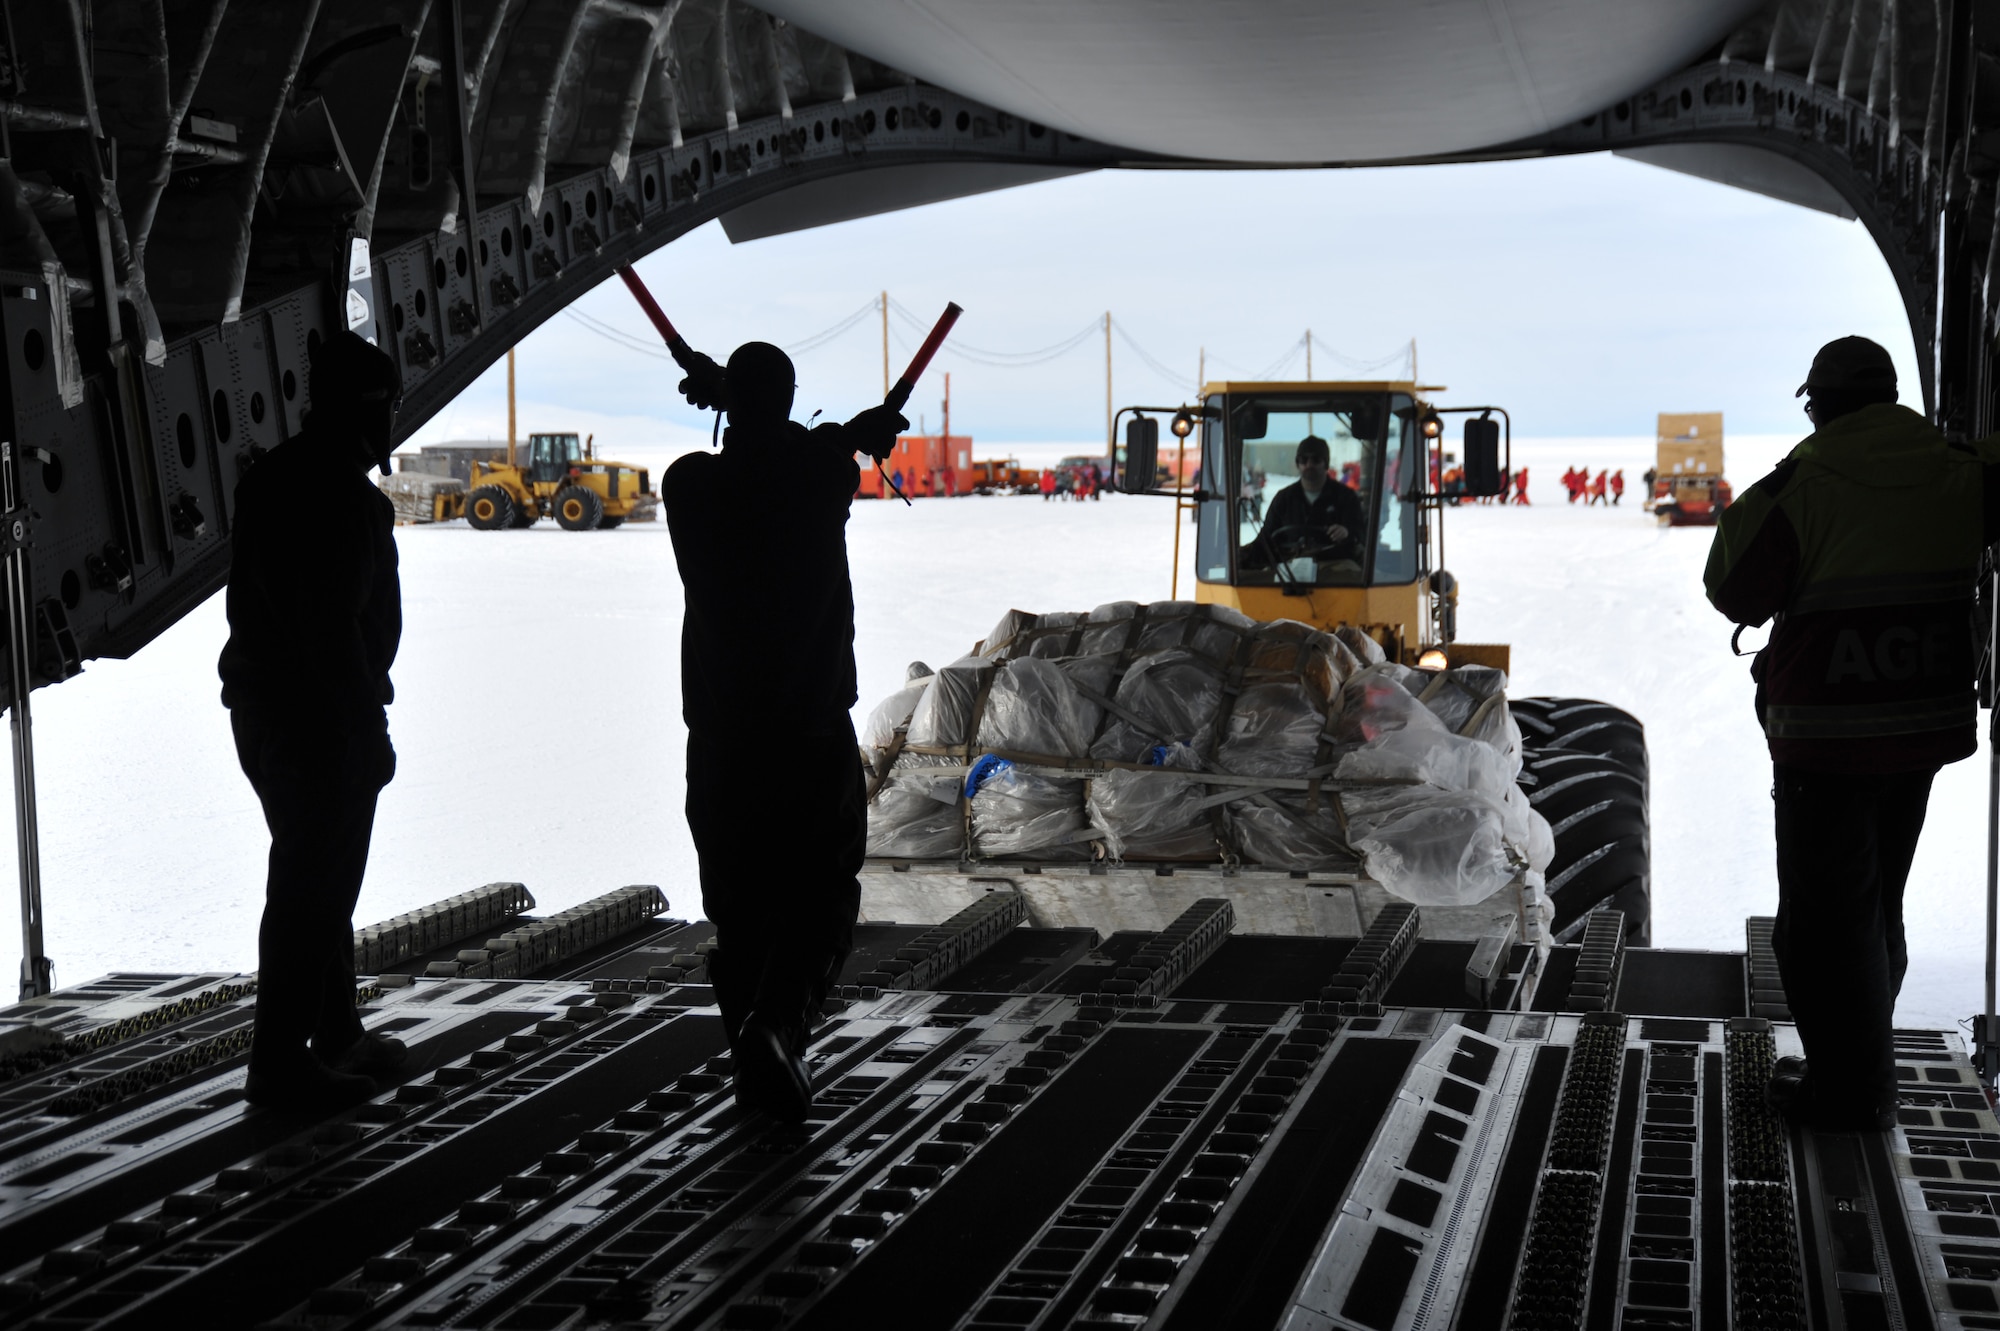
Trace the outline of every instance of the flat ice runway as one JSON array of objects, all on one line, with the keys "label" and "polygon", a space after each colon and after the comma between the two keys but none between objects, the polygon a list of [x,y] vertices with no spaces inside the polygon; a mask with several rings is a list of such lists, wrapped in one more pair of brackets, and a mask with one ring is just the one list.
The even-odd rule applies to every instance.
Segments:
[{"label": "flat ice runway", "polygon": [[[694,856],[684,828],[678,665],[680,590],[663,522],[578,536],[546,522],[526,532],[476,533],[461,524],[400,529],[406,625],[391,718],[400,771],[383,801],[357,923],[370,922],[492,880],[524,881],[548,910],[630,883],[658,883],[684,917],[700,913]],[[1700,594],[1707,530],[1662,530],[1636,507],[1646,442],[1561,440],[1515,445],[1532,478],[1532,508],[1461,507],[1447,513],[1446,563],[1462,581],[1461,638],[1514,644],[1514,693],[1590,696],[1627,708],[1646,722],[1651,754],[1655,946],[1740,950],[1743,917],[1774,910],[1768,763],[1752,714],[1747,662],[1729,654],[1729,628]],[[81,678],[34,695],[48,948],[62,985],[114,970],[253,969],[266,837],[255,802],[237,768],[213,665],[227,630],[219,595],[130,661],[92,661]],[[863,715],[915,658],[939,665],[965,651],[1009,607],[1040,611],[1167,597],[1173,529],[1166,501],[1113,495],[1084,506],[1019,497],[857,504],[850,528]],[[1983,753],[1941,774],[1908,894],[1911,971],[1897,1016],[1906,1025],[1953,1027],[1981,1003],[1986,768]],[[1619,509],[1567,506],[1555,479],[1569,463],[1625,467],[1631,489]],[[818,776],[773,753],[769,789],[773,837],[750,851],[782,859],[785,804]],[[1790,441],[1730,441],[1730,473],[1741,488],[1763,473]],[[742,540],[765,539],[756,495],[742,496]],[[1081,448],[1035,444],[1012,450],[1031,464]],[[785,587],[747,589],[782,617]],[[1182,595],[1190,595],[1191,543],[1183,542]],[[12,911],[3,946],[19,956]]]}]

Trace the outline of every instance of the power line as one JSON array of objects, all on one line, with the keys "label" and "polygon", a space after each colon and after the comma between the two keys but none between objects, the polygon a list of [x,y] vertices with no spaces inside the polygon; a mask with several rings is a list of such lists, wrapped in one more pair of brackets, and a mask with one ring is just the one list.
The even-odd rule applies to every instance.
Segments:
[{"label": "power line", "polygon": [[796,356],[807,354],[834,341],[877,312],[876,302],[871,300],[835,324],[811,336],[784,347],[789,354]]},{"label": "power line", "polygon": [[1407,345],[1388,355],[1374,360],[1364,361],[1350,357],[1329,346],[1315,334],[1309,334],[1313,346],[1323,353],[1351,369],[1363,372],[1377,370],[1399,363],[1407,366],[1409,362],[1409,349]]},{"label": "power line", "polygon": [[1114,324],[1114,331],[1122,342],[1140,358],[1142,362],[1168,382],[1183,390],[1187,387],[1189,381],[1142,348],[1126,332],[1122,325]]},{"label": "power line", "polygon": [[563,313],[574,322],[594,334],[627,349],[658,358],[671,361],[672,356],[656,343],[649,344],[635,335],[630,334],[573,309],[566,308]]},{"label": "power line", "polygon": [[[1043,347],[1019,352],[1008,352],[979,347],[965,342],[955,336],[948,339],[943,349],[974,363],[993,368],[1026,368],[1045,363],[1068,353],[1102,330],[1102,320],[1099,316],[1069,337]],[[931,326],[892,297],[888,303],[891,313],[918,334],[927,334]]]},{"label": "power line", "polygon": [[[967,343],[954,336],[948,340],[942,351],[985,368],[1012,369],[1034,368],[1065,356],[1103,331],[1103,317],[1098,316],[1069,336],[1044,346],[1021,351],[1003,351]],[[1309,346],[1359,374],[1401,363],[1408,368],[1410,356],[1408,347],[1371,361],[1354,358],[1330,346],[1316,334],[1303,333],[1280,356],[1252,377],[1265,382],[1280,378]],[[669,361],[673,358],[657,342],[573,309],[563,311],[578,326],[627,350]],[[801,357],[835,342],[881,310],[877,300],[870,300],[825,329],[786,345],[787,353]],[[1178,389],[1186,389],[1188,379],[1142,346],[1115,320],[1114,332],[1147,368]],[[916,334],[926,334],[931,326],[891,296],[888,301],[889,312]],[[1243,371],[1244,366],[1211,352],[1207,361],[1219,367]],[[900,349],[912,350],[900,329],[891,327],[892,338]]]},{"label": "power line", "polygon": [[1301,355],[1307,344],[1306,336],[1302,334],[1284,353],[1256,376],[1256,381],[1273,381]]}]

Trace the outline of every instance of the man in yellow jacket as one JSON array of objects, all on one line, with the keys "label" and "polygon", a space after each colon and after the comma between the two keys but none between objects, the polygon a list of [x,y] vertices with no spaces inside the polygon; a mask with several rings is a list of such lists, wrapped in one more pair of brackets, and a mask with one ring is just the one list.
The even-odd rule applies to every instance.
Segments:
[{"label": "man in yellow jacket", "polygon": [[1974,753],[1976,711],[1973,594],[1982,549],[1996,537],[1992,515],[2000,490],[1978,454],[1951,445],[1916,412],[1897,404],[1896,375],[1887,351],[1865,338],[1845,337],[1823,346],[1799,391],[1816,431],[1722,513],[1704,577],[1713,606],[1740,625],[1776,624],[1754,667],[1758,712],[1773,760],[1779,906],[1773,945],[1806,1058],[1780,1060],[1768,1093],[1774,1108],[1801,1122],[1835,1130],[1878,1130],[1894,1124],[1897,1086],[1891,1039],[1893,1007],[1907,964],[1901,900],[1937,769]]}]

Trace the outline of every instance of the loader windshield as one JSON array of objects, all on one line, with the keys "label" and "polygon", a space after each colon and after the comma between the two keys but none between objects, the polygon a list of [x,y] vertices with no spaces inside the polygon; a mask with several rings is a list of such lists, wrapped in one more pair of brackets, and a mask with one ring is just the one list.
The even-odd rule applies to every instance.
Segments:
[{"label": "loader windshield", "polygon": [[1198,545],[1199,574],[1205,580],[1247,585],[1366,585],[1407,582],[1415,576],[1415,511],[1382,485],[1385,469],[1399,449],[1407,397],[1382,393],[1311,395],[1230,396],[1224,416],[1204,446],[1205,489],[1229,497],[1204,503]]}]

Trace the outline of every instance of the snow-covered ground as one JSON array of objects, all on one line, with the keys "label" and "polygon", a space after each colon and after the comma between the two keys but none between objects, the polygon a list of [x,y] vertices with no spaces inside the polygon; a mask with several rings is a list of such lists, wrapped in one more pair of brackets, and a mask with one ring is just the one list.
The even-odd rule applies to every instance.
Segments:
[{"label": "snow-covered ground", "polygon": [[[401,529],[406,628],[391,722],[401,767],[383,802],[358,920],[369,922],[491,880],[521,880],[551,909],[633,881],[661,884],[679,914],[699,912],[694,857],[684,829],[677,644],[681,593],[662,523],[578,536],[545,523],[529,531],[483,535],[458,524]],[[1659,529],[1636,505],[1649,439],[1516,441],[1516,464],[1531,467],[1532,508],[1467,506],[1448,515],[1447,562],[1463,581],[1462,638],[1513,643],[1515,692],[1602,697],[1646,721],[1651,749],[1656,943],[1673,947],[1740,948],[1743,917],[1774,909],[1768,765],[1751,713],[1747,664],[1728,653],[1729,628],[1700,595],[1707,532]],[[266,836],[252,794],[237,769],[213,667],[226,630],[218,596],[130,661],[93,661],[82,678],[35,695],[48,946],[65,984],[116,969],[253,968]],[[1165,501],[1112,495],[1088,505],[1009,497],[857,505],[849,534],[857,597],[862,715],[915,658],[940,664],[981,638],[1005,609],[1051,610],[1168,596],[1174,527]],[[1899,1016],[1906,1023],[1951,1026],[1979,1005],[1986,789],[1983,753],[1940,777],[1908,897],[1912,965]],[[1557,481],[1565,466],[1624,467],[1633,489],[1619,509],[1565,505]],[[1731,439],[1729,473],[1746,485],[1784,453],[1788,439]],[[981,446],[1041,463],[1089,445]],[[773,774],[774,841],[781,845],[783,795],[813,774]],[[782,616],[784,588],[752,589]],[[1191,543],[1183,542],[1182,594],[1190,594]],[[661,469],[671,455],[622,449]],[[11,924],[0,945],[19,955]]]}]

